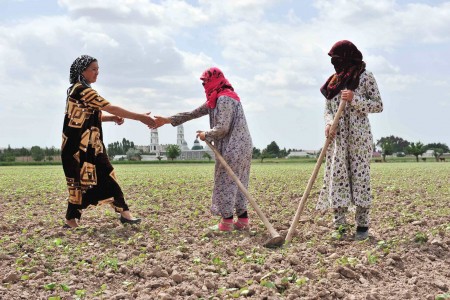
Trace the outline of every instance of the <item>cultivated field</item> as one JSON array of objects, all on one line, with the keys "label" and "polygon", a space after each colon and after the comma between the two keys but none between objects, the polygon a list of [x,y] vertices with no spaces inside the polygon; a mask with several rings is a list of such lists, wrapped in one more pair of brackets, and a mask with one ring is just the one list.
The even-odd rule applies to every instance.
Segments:
[{"label": "cultivated field", "polygon": [[[66,204],[65,180],[61,166],[36,166],[0,167],[0,299],[230,299],[235,298],[266,299],[450,299],[450,163],[381,163],[372,165],[372,183],[374,199],[370,240],[354,242],[351,235],[339,240],[332,239],[331,215],[317,213],[314,208],[322,178],[316,181],[291,246],[273,250],[261,246],[269,235],[254,211],[250,208],[251,231],[213,235],[205,229],[219,220],[209,214],[209,208],[213,179],[213,164],[116,165],[116,171],[133,213],[145,219],[140,226],[122,226],[116,214],[108,207],[89,209],[84,213],[81,228],[74,230],[62,230]],[[314,165],[310,163],[255,163],[252,168],[250,191],[277,230],[286,234]],[[353,225],[353,215],[349,219]]]}]

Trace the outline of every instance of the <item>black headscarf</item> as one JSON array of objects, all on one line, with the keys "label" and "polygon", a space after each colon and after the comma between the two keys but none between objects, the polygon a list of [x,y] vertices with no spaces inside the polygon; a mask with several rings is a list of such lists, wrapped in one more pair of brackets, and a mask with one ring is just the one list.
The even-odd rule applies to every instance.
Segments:
[{"label": "black headscarf", "polygon": [[70,83],[73,84],[79,81],[88,86],[90,86],[85,80],[82,74],[86,69],[92,62],[97,61],[97,59],[88,55],[82,55],[76,59],[75,60],[72,64],[70,68]]},{"label": "black headscarf", "polygon": [[338,94],[341,90],[346,88],[351,90],[355,90],[358,87],[360,74],[365,71],[366,64],[363,60],[362,54],[353,43],[347,40],[342,40],[335,43],[327,55],[331,56],[331,61],[335,69],[336,73],[330,76],[323,86],[320,88],[321,92],[327,99],[331,99]]}]

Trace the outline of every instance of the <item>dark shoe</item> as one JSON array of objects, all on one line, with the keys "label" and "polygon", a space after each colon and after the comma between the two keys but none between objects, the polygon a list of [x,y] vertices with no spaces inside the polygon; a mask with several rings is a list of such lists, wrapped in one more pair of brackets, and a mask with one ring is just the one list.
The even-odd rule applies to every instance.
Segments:
[{"label": "dark shoe", "polygon": [[355,236],[355,240],[360,241],[367,239],[369,236],[368,227],[357,227],[356,233]]},{"label": "dark shoe", "polygon": [[137,224],[141,223],[141,219],[140,218],[128,219],[127,219],[122,216],[120,218],[120,222],[123,224]]}]

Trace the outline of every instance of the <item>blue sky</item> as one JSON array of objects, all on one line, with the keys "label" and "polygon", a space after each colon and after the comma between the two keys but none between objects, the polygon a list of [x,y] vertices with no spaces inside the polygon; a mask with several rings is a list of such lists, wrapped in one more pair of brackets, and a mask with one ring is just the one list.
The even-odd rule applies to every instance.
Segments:
[{"label": "blue sky", "polygon": [[[0,81],[0,117],[5,125],[0,127],[0,147],[59,146],[70,63],[80,54],[89,54],[99,59],[100,75],[93,87],[112,103],[137,112],[151,111],[153,115],[167,115],[194,109],[206,100],[198,77],[209,66],[220,66],[241,97],[255,146],[262,149],[273,140],[281,147],[303,149],[319,149],[323,143],[323,98],[318,89],[333,71],[327,53],[336,40],[347,39],[353,41],[363,53],[368,70],[373,72],[377,80],[385,107],[384,113],[370,115],[374,140],[390,135],[399,136],[411,142],[441,142],[450,145],[450,87],[448,54],[450,50],[450,1],[336,0],[299,1],[252,0],[218,1],[78,0],[42,1],[34,0],[0,0]],[[139,145],[149,144],[150,136],[147,127],[128,119],[123,126],[104,124],[105,144],[127,137]],[[185,139],[191,147],[197,130],[209,128],[208,117],[185,123]],[[176,143],[176,128],[168,126],[160,129],[160,143]]]}]

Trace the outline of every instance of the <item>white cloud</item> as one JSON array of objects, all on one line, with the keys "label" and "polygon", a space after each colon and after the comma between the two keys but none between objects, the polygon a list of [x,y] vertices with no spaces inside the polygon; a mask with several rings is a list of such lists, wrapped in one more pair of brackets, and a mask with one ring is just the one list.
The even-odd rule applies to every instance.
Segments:
[{"label": "white cloud", "polygon": [[[401,103],[403,99],[417,99],[417,88],[429,90],[430,95],[427,100],[430,105],[442,105],[442,91],[450,90],[450,82],[445,80],[450,66],[446,59],[434,59],[437,46],[442,55],[449,47],[450,25],[450,2],[430,4],[388,0],[370,1],[342,0],[330,1],[320,0],[313,2],[316,15],[304,16],[304,7],[295,1],[255,0],[235,1],[201,0],[195,3],[175,0],[156,2],[144,0],[59,0],[58,4],[66,13],[59,15],[33,17],[0,24],[0,56],[8,58],[0,60],[0,99],[2,107],[0,117],[8,124],[22,123],[0,131],[4,147],[8,143],[18,146],[40,143],[44,146],[58,145],[62,114],[70,64],[80,54],[89,54],[99,58],[100,76],[94,87],[111,102],[136,111],[151,110],[153,114],[170,114],[195,108],[206,99],[198,77],[205,68],[215,65],[221,68],[241,97],[256,146],[263,147],[275,139],[281,146],[301,148],[321,147],[322,141],[322,120],[323,98],[318,89],[333,71],[327,54],[333,43],[340,39],[350,39],[359,47],[370,70],[374,72],[386,103],[386,111],[376,118],[374,132],[395,134],[395,128],[385,126],[390,122],[377,122],[391,116],[390,103]],[[107,136],[110,141],[122,138],[125,133],[138,144],[148,142],[147,129],[132,121],[123,126],[110,128]],[[33,120],[47,128],[55,128],[55,138],[47,137],[43,142],[39,132],[25,127],[26,120]],[[207,126],[208,120],[200,120],[184,125],[188,136],[194,136],[196,130]],[[418,126],[404,116],[394,116],[400,119],[406,128]],[[434,123],[444,123],[444,110],[431,117]],[[16,101],[4,100],[13,94]],[[450,143],[448,134],[442,141]],[[24,140],[22,132],[30,132]]]}]

